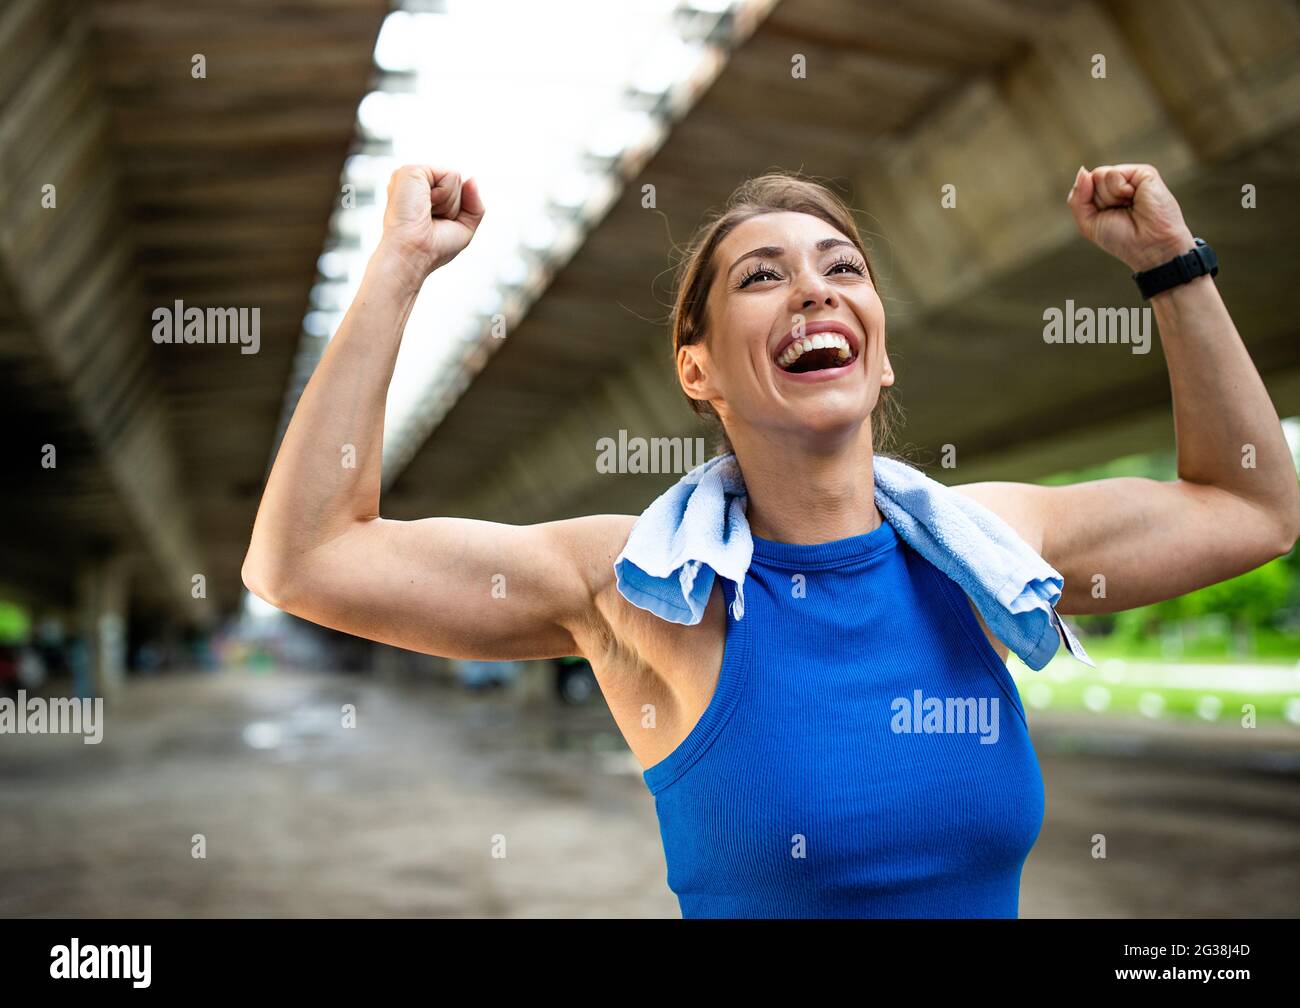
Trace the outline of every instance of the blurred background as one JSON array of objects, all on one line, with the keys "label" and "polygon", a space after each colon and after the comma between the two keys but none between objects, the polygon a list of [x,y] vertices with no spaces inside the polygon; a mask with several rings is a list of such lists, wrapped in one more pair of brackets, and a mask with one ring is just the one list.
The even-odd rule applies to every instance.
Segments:
[{"label": "blurred background", "polygon": [[[523,523],[597,512],[637,513],[678,476],[601,473],[594,463],[597,438],[703,436],[672,377],[666,323],[676,250],[744,178],[778,167],[826,178],[858,209],[886,295],[890,351],[907,420],[901,452],[945,483],[1175,476],[1168,376],[1160,348],[1044,344],[1047,306],[1142,306],[1125,268],[1079,238],[1063,201],[1078,164],[1153,162],[1223,262],[1218,285],[1299,451],[1300,14],[1292,0],[1079,0],[661,0],[524,2],[389,0],[6,0],[0,11],[0,416],[6,460],[0,506],[0,696],[104,698],[103,737],[0,733],[0,916],[675,916],[652,800],[584,662],[464,663],[396,650],[305,624],[249,597],[238,574],[266,472],[295,401],[348,304],[379,233],[387,175],[401,162],[428,162],[477,177],[489,212],[471,247],[428,282],[407,328],[386,417],[384,515],[398,519],[447,514]],[[1047,818],[1022,880],[1022,916],[1295,916],[1300,875],[1300,564],[1295,552],[1234,580],[1146,609],[1072,621],[1098,668],[1060,656],[1037,674],[1011,659],[1047,782]],[[153,341],[154,310],[184,306],[259,310],[259,349]]]}]

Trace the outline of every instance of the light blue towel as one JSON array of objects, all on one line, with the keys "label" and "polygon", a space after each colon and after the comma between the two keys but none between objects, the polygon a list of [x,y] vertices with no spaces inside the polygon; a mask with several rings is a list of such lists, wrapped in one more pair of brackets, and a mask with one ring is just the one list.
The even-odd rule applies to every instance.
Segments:
[{"label": "light blue towel", "polygon": [[[1053,608],[1061,593],[1063,578],[1000,518],[965,495],[930,478],[904,462],[878,455],[874,456],[875,503],[902,539],[968,593],[992,632],[1032,669],[1041,669],[1055,654],[1063,638],[1073,656],[1089,665],[1094,664]],[[717,575],[737,585],[731,615],[739,621],[744,613],[743,582],[752,557],[752,540],[745,512],[748,496],[734,453],[714,457],[685,475],[641,513],[615,563],[618,590],[629,602],[672,622],[693,625],[701,620]]]}]

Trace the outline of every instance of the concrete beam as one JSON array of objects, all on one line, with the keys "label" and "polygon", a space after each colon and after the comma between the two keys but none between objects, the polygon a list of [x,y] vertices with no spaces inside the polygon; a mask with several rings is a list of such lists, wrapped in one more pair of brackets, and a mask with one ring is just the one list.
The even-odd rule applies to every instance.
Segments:
[{"label": "concrete beam", "polygon": [[[191,578],[206,568],[184,504],[166,404],[153,371],[147,311],[133,269],[133,247],[118,204],[107,118],[93,86],[84,20],[59,16],[61,10],[37,3],[16,3],[0,19],[0,63],[27,66],[23,87],[0,93],[0,287],[8,293],[8,311],[37,353],[24,360],[36,370],[27,379],[62,390],[81,429],[89,436],[133,526],[123,531],[122,550],[141,543],[155,564],[174,614],[186,622],[208,626],[215,616],[207,598],[192,598]],[[58,480],[76,477],[66,467],[44,470],[43,479]]]}]

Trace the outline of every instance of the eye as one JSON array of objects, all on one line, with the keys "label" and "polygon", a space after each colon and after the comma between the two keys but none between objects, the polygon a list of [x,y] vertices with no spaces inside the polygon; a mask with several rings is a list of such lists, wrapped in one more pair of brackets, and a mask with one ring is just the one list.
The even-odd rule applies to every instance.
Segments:
[{"label": "eye", "polygon": [[749,285],[754,278],[765,273],[770,274],[777,279],[780,279],[774,268],[760,261],[752,270],[744,274],[740,281],[736,284],[736,289],[742,289]]},{"label": "eye", "polygon": [[861,276],[865,276],[865,265],[858,260],[850,256],[845,255],[833,263],[830,268],[831,272],[840,267],[844,266]]}]

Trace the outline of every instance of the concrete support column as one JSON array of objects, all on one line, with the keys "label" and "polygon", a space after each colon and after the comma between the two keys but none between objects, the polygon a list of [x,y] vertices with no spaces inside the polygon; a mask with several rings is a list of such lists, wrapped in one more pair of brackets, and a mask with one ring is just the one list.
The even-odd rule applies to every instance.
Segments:
[{"label": "concrete support column", "polygon": [[120,690],[125,678],[127,659],[127,613],[130,565],[127,556],[117,554],[87,562],[79,573],[77,581],[77,602],[79,627],[85,642],[85,675],[78,691],[111,699]]}]

